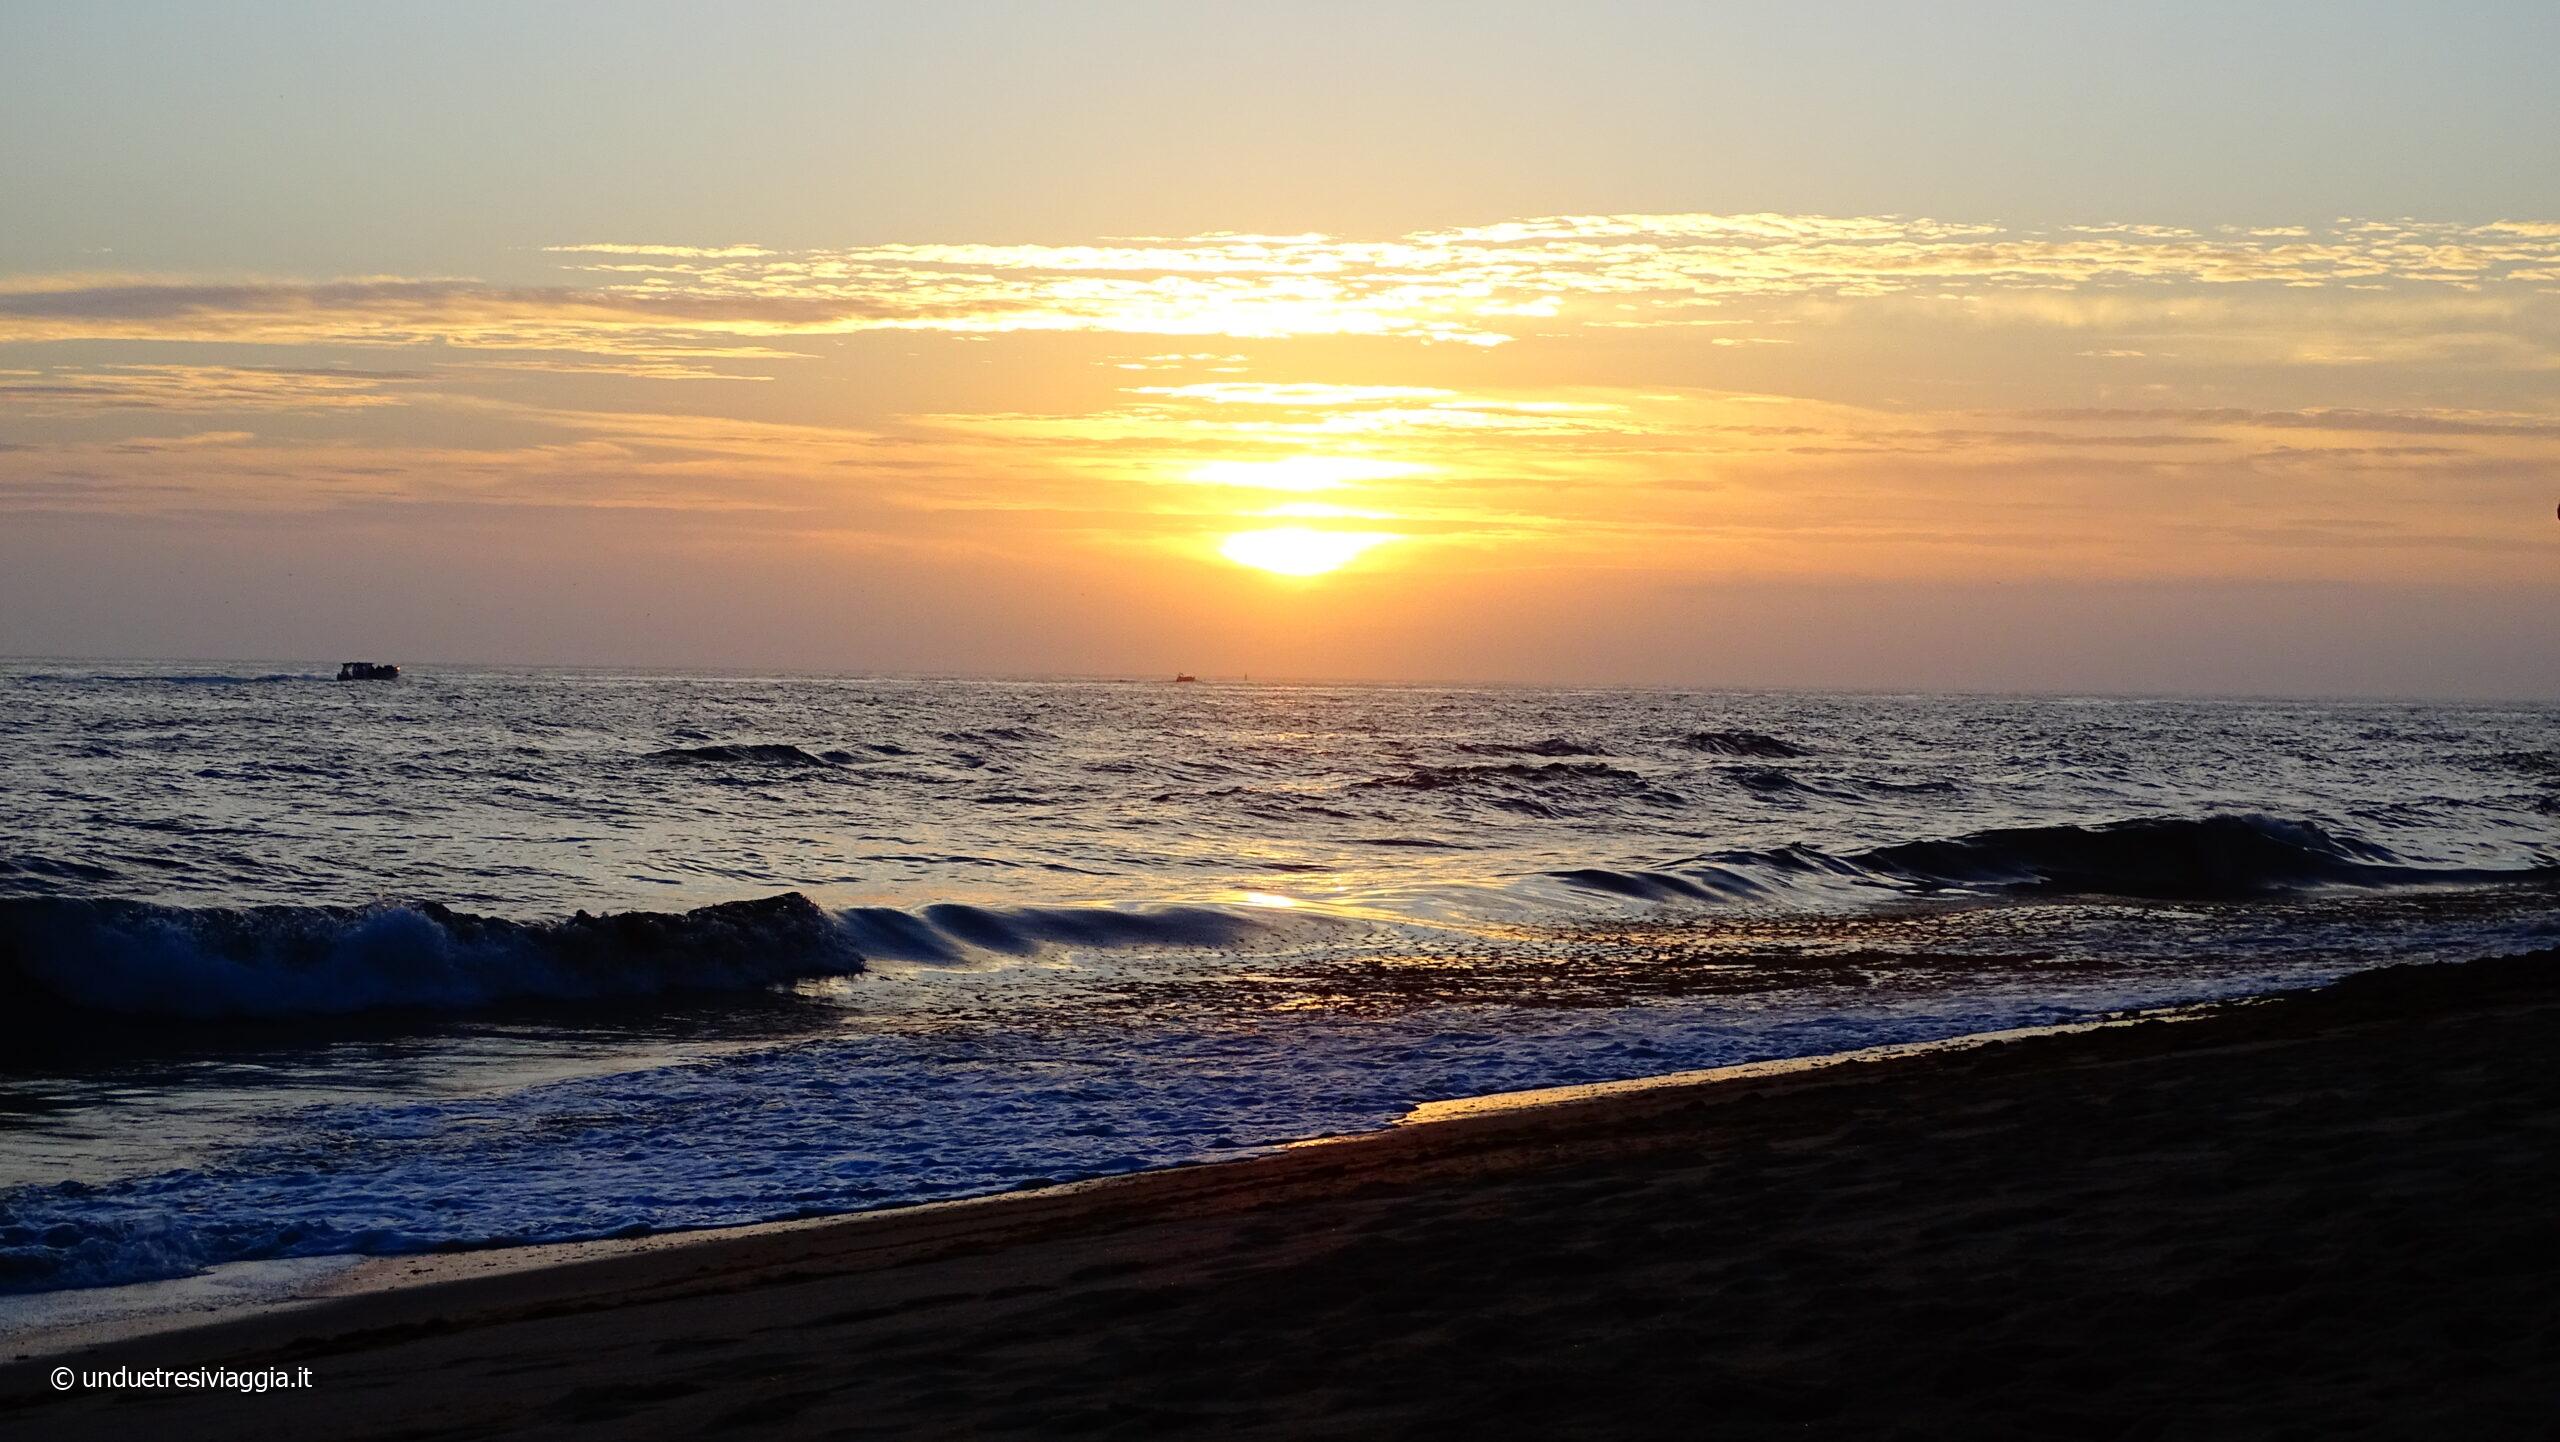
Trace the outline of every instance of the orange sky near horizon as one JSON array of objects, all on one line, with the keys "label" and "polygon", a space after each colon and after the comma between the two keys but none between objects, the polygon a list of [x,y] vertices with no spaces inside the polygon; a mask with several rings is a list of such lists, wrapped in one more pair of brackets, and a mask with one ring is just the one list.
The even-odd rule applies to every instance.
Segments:
[{"label": "orange sky near horizon", "polygon": [[[497,515],[558,504],[680,514],[707,533],[786,528],[839,545],[972,549],[1017,560],[1074,547],[1198,557],[1269,518],[1383,537],[1358,563],[1414,571],[1535,564],[1739,574],[2014,577],[2054,574],[2415,577],[2456,562],[2472,577],[2542,575],[2550,553],[2516,523],[2560,456],[2560,425],[2538,408],[2560,355],[2560,223],[2362,224],[2219,235],[2123,224],[2029,233],[1934,221],[1682,215],[1542,218],[1383,241],[1215,236],[1080,246],[900,245],[806,255],[622,243],[559,245],[560,285],[58,276],[0,280],[0,400],[21,443],[0,459],[14,509],[390,520],[413,508]],[[71,467],[95,477],[75,490],[41,484]]]},{"label": "orange sky near horizon", "polygon": [[387,653],[422,659],[1065,673],[1188,671],[1381,679],[2560,693],[2560,648],[2542,635],[2560,591],[2560,212],[2524,193],[2514,213],[2463,220],[2339,217],[2212,225],[2110,213],[2034,225],[1978,215],[1677,211],[1484,214],[1462,224],[1380,233],[882,234],[858,221],[825,246],[707,220],[683,233],[595,233],[526,213],[527,245],[401,273],[129,264],[0,271],[0,652],[283,656]]}]

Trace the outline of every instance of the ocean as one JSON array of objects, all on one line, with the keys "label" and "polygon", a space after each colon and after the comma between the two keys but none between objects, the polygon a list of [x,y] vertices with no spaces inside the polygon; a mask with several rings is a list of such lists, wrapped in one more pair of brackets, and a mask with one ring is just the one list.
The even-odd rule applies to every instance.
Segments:
[{"label": "ocean", "polygon": [[29,662],[0,666],[0,1292],[26,1297],[305,1259],[625,1235],[835,1213],[1216,1158],[1388,1123],[1432,1101],[2044,1024],[2311,983],[2369,966],[2519,951],[2560,939],[2560,707],[2521,705],[987,680],[419,668],[395,683],[337,683],[324,668]]}]

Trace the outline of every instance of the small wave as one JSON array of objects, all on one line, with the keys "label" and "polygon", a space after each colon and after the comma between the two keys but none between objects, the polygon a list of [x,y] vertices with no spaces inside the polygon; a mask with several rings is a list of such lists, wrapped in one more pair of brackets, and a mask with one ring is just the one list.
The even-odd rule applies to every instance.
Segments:
[{"label": "small wave", "polygon": [[1603,749],[1561,737],[1552,737],[1534,742],[1461,742],[1454,748],[1461,753],[1488,756],[1529,756],[1551,758],[1594,756],[1607,754]]},{"label": "small wave", "polygon": [[1770,735],[1748,730],[1704,730],[1690,733],[1679,743],[1688,749],[1717,755],[1759,759],[1784,759],[1804,757],[1813,754],[1810,750]]},{"label": "small wave", "polygon": [[697,746],[668,748],[648,753],[648,759],[686,764],[739,765],[816,768],[837,765],[850,758],[849,753],[833,751],[820,755],[811,753],[795,745],[779,743],[725,743]]},{"label": "small wave", "polygon": [[940,739],[957,745],[985,745],[991,743],[1020,743],[1056,741],[1056,737],[1050,733],[1033,727],[1006,726],[993,726],[984,728],[956,730],[940,733]]},{"label": "small wave", "polygon": [[2107,896],[2164,900],[2230,899],[2320,885],[2378,886],[2547,880],[2560,876],[2560,868],[2482,869],[2413,866],[2376,843],[2333,833],[2311,822],[2255,815],[2216,815],[2199,818],[2140,818],[2110,823],[1993,829],[1949,839],[1910,841],[1839,855],[1805,846],[1714,854],[1677,870],[1623,871],[1589,868],[1548,873],[1578,887],[1642,899],[1731,898],[1754,895],[1806,880],[1844,881],[1901,890]]},{"label": "small wave", "polygon": [[1952,783],[1943,780],[1900,782],[1853,776],[1808,777],[1776,767],[1751,766],[1733,768],[1725,773],[1733,784],[1760,796],[1793,800],[1812,798],[1835,801],[1858,801],[1906,795],[1948,795],[1956,789]]},{"label": "small wave", "polygon": [[628,998],[671,992],[751,989],[800,978],[857,973],[864,963],[849,931],[804,896],[792,893],[671,913],[633,911],[530,924],[457,912],[442,906],[187,908],[116,899],[0,898],[0,1000],[20,1025],[38,1025],[66,1011],[203,1020],[348,1014],[375,1009],[465,1010],[508,1001]]},{"label": "small wave", "polygon": [[1376,777],[1354,783],[1354,787],[1434,790],[1460,788],[1488,783],[1560,786],[1633,783],[1643,784],[1645,779],[1637,773],[1605,763],[1566,763],[1546,764],[1510,763],[1445,766],[1426,766],[1392,776]]},{"label": "small wave", "polygon": [[1761,796],[1784,797],[1806,796],[1848,800],[1856,795],[1855,791],[1810,780],[1775,767],[1741,767],[1727,772],[1728,779],[1738,786]]},{"label": "small wave", "polygon": [[1159,946],[1207,947],[1234,944],[1262,929],[1258,922],[1236,912],[1208,906],[1170,906],[1140,910],[1105,907],[993,907],[944,902],[913,913],[886,907],[855,908],[842,914],[843,923],[866,954],[886,960],[948,962],[963,959],[972,951],[1014,956],[1032,955],[1054,945],[1113,949]]},{"label": "small wave", "polygon": [[119,875],[114,869],[95,863],[31,854],[0,856],[0,877],[21,876],[38,878],[42,881],[73,881],[99,883],[114,881]]},{"label": "small wave", "polygon": [[1356,814],[1327,804],[1318,796],[1291,789],[1245,785],[1230,785],[1194,791],[1174,790],[1155,793],[1150,799],[1154,804],[1194,810],[1210,805],[1249,810],[1262,817],[1281,816],[1329,820],[1354,819]]},{"label": "small wave", "polygon": [[1766,890],[1738,877],[1701,873],[1695,876],[1670,872],[1627,871],[1598,868],[1579,868],[1549,873],[1555,877],[1584,888],[1638,900],[1663,902],[1731,900]]},{"label": "small wave", "polygon": [[1355,789],[1447,790],[1479,795],[1498,806],[1536,816],[1556,816],[1575,804],[1632,801],[1659,806],[1679,806],[1686,799],[1635,772],[1602,762],[1558,762],[1539,764],[1521,762],[1419,767],[1406,772],[1351,783]]},{"label": "small wave", "polygon": [[1954,782],[1942,779],[1915,781],[1897,781],[1873,779],[1862,779],[1856,783],[1861,789],[1874,794],[1897,795],[1951,795],[1959,789]]}]

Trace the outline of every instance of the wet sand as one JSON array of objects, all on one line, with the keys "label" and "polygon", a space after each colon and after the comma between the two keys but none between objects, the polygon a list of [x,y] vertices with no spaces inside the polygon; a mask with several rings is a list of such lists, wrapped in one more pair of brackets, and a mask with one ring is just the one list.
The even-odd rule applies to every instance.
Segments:
[{"label": "wet sand", "polygon": [[[2560,1407],[2560,952],[2513,960],[2372,973],[2328,989],[2142,1025],[1470,1114],[1278,1155],[980,1202],[646,1244],[374,1263],[367,1276],[416,1284],[0,1369],[0,1435],[56,1438],[790,1435],[864,1437],[1486,1436],[2545,1437]],[[51,1366],[308,1364],[314,1387],[261,1395],[51,1393]]]}]

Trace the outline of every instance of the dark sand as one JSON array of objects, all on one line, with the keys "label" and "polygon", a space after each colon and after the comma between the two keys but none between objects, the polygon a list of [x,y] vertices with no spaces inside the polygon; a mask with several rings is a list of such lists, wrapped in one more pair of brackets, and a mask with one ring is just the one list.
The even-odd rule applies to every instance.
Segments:
[{"label": "dark sand", "polygon": [[715,1237],[553,1268],[415,1286],[58,1359],[74,1365],[308,1363],[316,1388],[260,1395],[51,1395],[44,1360],[0,1370],[0,1433],[61,1439],[759,1435],[891,1437],[1428,1436],[2551,1437],[2560,1421],[2560,952],[2512,961],[2375,973],[2325,991],[2140,1026],[1466,1118],[1278,1155],[994,1202]]}]

